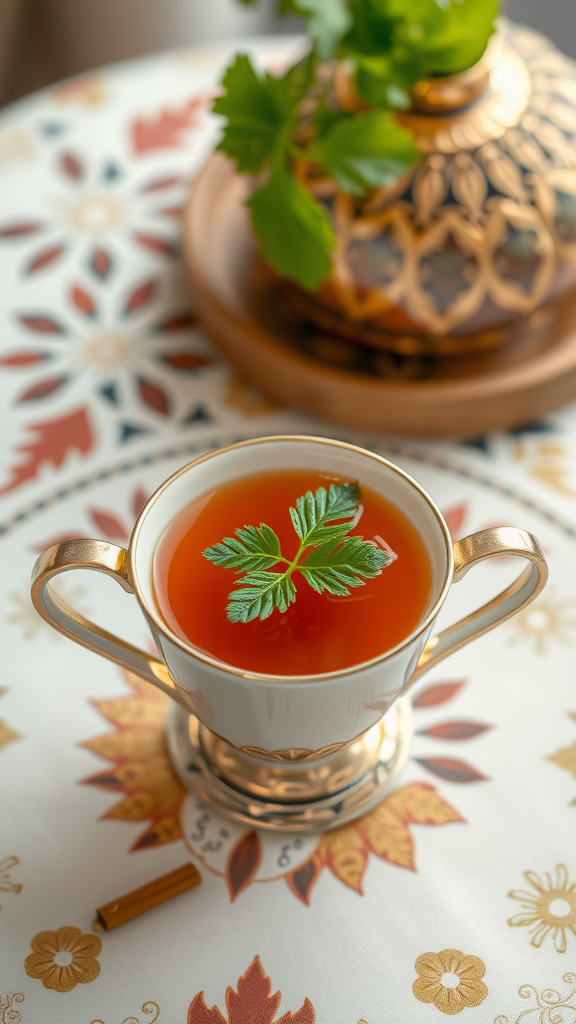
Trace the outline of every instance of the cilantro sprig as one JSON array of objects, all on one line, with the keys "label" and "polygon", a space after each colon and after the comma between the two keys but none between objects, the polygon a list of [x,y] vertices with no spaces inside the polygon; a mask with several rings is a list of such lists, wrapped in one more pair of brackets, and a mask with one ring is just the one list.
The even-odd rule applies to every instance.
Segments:
[{"label": "cilantro sprig", "polygon": [[[303,15],[311,44],[310,53],[282,76],[259,74],[246,54],[238,54],[222,78],[223,94],[216,99],[212,109],[226,119],[219,148],[235,161],[240,172],[256,176],[258,183],[249,201],[253,227],[264,259],[282,275],[313,291],[330,277],[335,236],[328,209],[303,186],[295,172],[295,161],[323,169],[345,194],[360,195],[368,189],[391,185],[399,175],[405,174],[421,155],[411,132],[394,117],[394,110],[410,107],[410,88],[424,78],[461,72],[479,60],[488,42],[499,7],[499,0],[279,0],[279,12]],[[364,108],[351,113],[340,109],[319,71],[319,63],[332,59],[345,63]],[[304,144],[299,134],[305,100],[314,110],[306,114],[312,130]],[[259,0],[242,0],[247,6]]]},{"label": "cilantro sprig", "polygon": [[[300,545],[292,561],[282,556],[280,542],[275,532],[267,524],[238,528],[233,536],[202,551],[205,558],[217,565],[233,569],[241,575],[229,597],[227,616],[231,622],[248,622],[258,618],[264,621],[276,609],[283,614],[296,599],[296,586],[292,577],[297,570],[306,582],[320,594],[327,590],[331,595],[349,596],[349,588],[363,586],[366,580],[376,577],[391,560],[390,555],[360,536],[348,536],[360,502],[360,488],[355,482],[330,486],[328,492],[323,486],[296,499],[296,507],[288,509]],[[285,571],[278,571],[275,566],[286,565]]]}]

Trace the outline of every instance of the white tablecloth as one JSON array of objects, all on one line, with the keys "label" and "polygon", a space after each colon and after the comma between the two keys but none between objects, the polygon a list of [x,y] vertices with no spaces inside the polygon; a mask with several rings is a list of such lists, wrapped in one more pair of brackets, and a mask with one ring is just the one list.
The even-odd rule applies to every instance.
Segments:
[{"label": "white tablecloth", "polygon": [[[518,431],[463,445],[367,437],[274,407],[230,371],[193,321],[179,249],[180,212],[194,175],[216,141],[217,127],[208,110],[216,79],[230,54],[219,50],[182,51],[96,73],[23,101],[0,116],[0,396],[2,412],[0,479],[2,677],[0,693],[0,1020],[6,1024],[142,1024],[228,1024],[434,1022],[456,1012],[471,1023],[576,1020],[576,690],[576,406]],[[39,550],[67,536],[99,536],[124,544],[143,501],[166,476],[197,454],[235,439],[288,430],[345,436],[387,454],[416,476],[440,504],[456,537],[497,522],[529,528],[539,536],[550,560],[551,583],[533,608],[451,658],[419,684],[414,697],[415,734],[409,763],[379,808],[364,819],[323,836],[260,835],[224,819],[182,789],[169,764],[163,737],[165,699],[151,688],[58,636],[35,615],[28,596],[30,570]],[[111,933],[96,936],[91,927],[95,908],[189,860],[203,873],[202,886]],[[134,601],[107,580],[79,574],[62,579],[61,593],[138,644],[149,641]],[[480,567],[452,592],[443,616],[445,624],[506,583],[515,567],[505,562]],[[275,40],[257,43],[258,57],[274,65],[295,43]]]}]

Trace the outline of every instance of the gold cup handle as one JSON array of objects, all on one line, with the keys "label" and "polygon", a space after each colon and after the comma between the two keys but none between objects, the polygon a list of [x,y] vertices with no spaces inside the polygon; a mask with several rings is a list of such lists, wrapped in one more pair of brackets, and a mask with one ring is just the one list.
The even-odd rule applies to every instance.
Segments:
[{"label": "gold cup handle", "polygon": [[88,569],[103,572],[111,576],[129,593],[135,593],[130,577],[128,553],[125,549],[107,542],[96,540],[77,539],[50,546],[38,559],[32,572],[31,598],[37,612],[52,626],[65,636],[87,648],[108,658],[129,671],[137,674],[160,689],[190,711],[184,692],[180,690],[172,679],[164,662],[110,633],[89,620],[72,608],[58,596],[50,584],[51,579],[62,572],[73,569]]},{"label": "gold cup handle", "polygon": [[530,604],[542,592],[548,577],[548,566],[542,549],[537,539],[531,533],[512,527],[498,527],[478,532],[453,543],[454,561],[453,582],[459,582],[470,569],[485,559],[505,555],[519,556],[528,560],[529,564],[511,585],[486,604],[440,633],[429,638],[410,681],[410,686],[427,671],[456,650],[492,629]]},{"label": "gold cup handle", "polygon": [[[129,571],[128,551],[118,546],[104,541],[77,539],[49,547],[38,559],[33,569],[31,594],[34,607],[46,621],[64,635],[91,650],[101,654],[156,686],[190,711],[185,694],[173,681],[163,661],[124,641],[88,620],[59,597],[50,585],[51,579],[60,573],[75,568],[89,569],[103,572],[111,576],[129,593],[134,593]],[[487,558],[505,555],[517,555],[528,559],[529,565],[509,587],[492,600],[465,618],[438,634],[429,638],[410,680],[410,686],[423,674],[450,654],[513,615],[532,602],[542,590],[548,577],[547,563],[539,542],[533,535],[513,527],[500,527],[479,532],[454,543],[454,582],[460,581],[470,568]]]}]

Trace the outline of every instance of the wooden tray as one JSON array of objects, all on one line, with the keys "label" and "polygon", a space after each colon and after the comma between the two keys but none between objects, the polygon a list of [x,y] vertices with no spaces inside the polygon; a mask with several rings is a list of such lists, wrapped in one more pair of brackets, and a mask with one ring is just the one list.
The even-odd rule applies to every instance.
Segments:
[{"label": "wooden tray", "polygon": [[185,253],[200,321],[216,346],[242,374],[275,400],[337,423],[394,434],[435,437],[470,436],[519,425],[539,417],[576,396],[576,306],[574,301],[541,309],[526,322],[516,338],[502,349],[455,357],[399,357],[350,340],[313,324],[291,299],[291,290],[269,274],[258,260],[244,201],[250,184],[221,153],[211,156],[198,178],[185,214],[184,229]]}]

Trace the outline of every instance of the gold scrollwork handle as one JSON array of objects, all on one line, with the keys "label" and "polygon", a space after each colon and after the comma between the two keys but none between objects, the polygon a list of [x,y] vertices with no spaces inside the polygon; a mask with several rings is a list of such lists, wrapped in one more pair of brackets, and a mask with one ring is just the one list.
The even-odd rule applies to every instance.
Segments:
[{"label": "gold scrollwork handle", "polygon": [[173,681],[164,662],[101,628],[76,611],[57,595],[50,583],[53,577],[65,571],[76,569],[86,569],[99,571],[108,574],[119,583],[127,593],[134,593],[129,571],[128,551],[118,546],[101,540],[76,539],[54,545],[42,553],[35,564],[32,575],[31,596],[36,611],[52,626],[64,635],[92,651],[102,655],[153,684],[185,707],[189,711],[184,694]]},{"label": "gold scrollwork handle", "polygon": [[485,559],[505,555],[519,556],[528,560],[529,564],[511,585],[490,601],[463,619],[439,633],[429,638],[410,681],[410,686],[423,674],[450,654],[512,616],[531,603],[542,592],[548,577],[548,566],[539,542],[531,533],[512,527],[499,527],[481,531],[453,543],[454,561],[453,582],[459,582],[470,569]]}]

